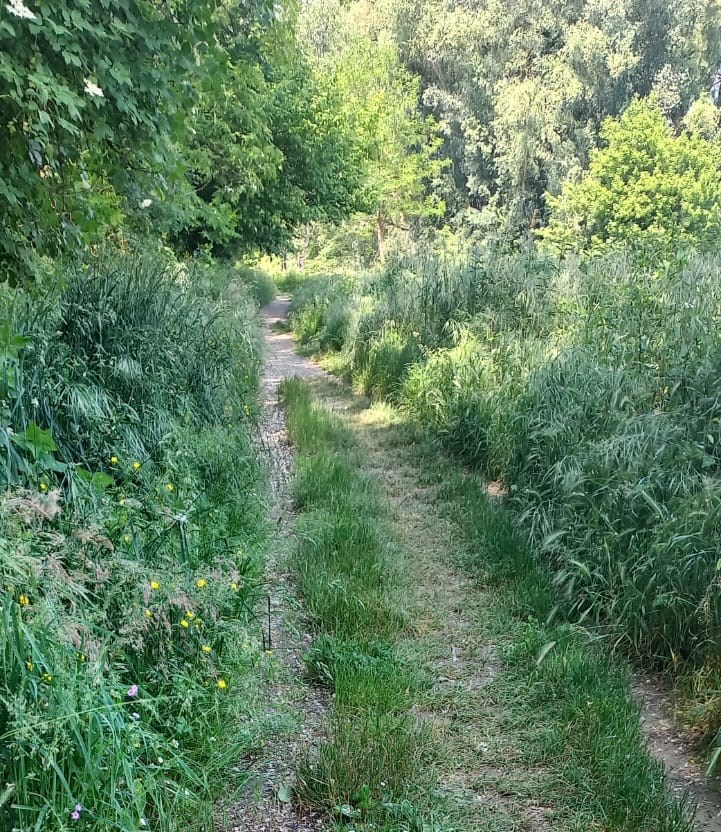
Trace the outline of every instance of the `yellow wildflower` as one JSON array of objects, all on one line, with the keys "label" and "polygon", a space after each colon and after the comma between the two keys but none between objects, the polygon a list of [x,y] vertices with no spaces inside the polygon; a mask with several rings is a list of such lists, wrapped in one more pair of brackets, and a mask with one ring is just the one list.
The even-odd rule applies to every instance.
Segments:
[{"label": "yellow wildflower", "polygon": [[136,471],[140,469],[142,465],[142,463],[141,462],[136,460],[132,464],[132,469]]},{"label": "yellow wildflower", "polygon": [[185,615],[187,619],[192,621],[195,617],[195,613],[189,610],[187,610]]},{"label": "yellow wildflower", "polygon": [[120,506],[124,506],[126,502],[126,499],[124,498],[120,498],[118,502]]},{"label": "yellow wildflower", "polygon": [[273,655],[273,651],[271,650],[265,650],[265,655],[271,656]]},{"label": "yellow wildflower", "polygon": [[190,627],[189,626],[189,622],[185,619],[182,619],[180,623],[181,627],[186,628]]},{"label": "yellow wildflower", "polygon": [[43,482],[41,482],[39,487],[42,492],[46,492],[48,490],[48,486],[47,483]]},{"label": "yellow wildflower", "polygon": [[25,662],[25,665],[28,671],[32,671],[34,669],[34,665],[32,661],[29,660]]},{"label": "yellow wildflower", "polygon": [[210,654],[212,652],[212,648],[208,645],[203,645],[201,649],[202,649],[202,652],[206,654]]},{"label": "yellow wildflower", "polygon": [[123,541],[126,543],[130,543],[132,539],[130,535],[129,534],[125,534],[123,537]]},{"label": "yellow wildflower", "polygon": [[42,676],[42,681],[48,684],[52,682],[53,678],[52,674],[45,672]]},{"label": "yellow wildflower", "polygon": [[204,588],[207,584],[207,583],[206,579],[202,578],[201,578],[196,581],[196,586],[199,588]]},{"label": "yellow wildflower", "polygon": [[110,464],[113,465],[117,465],[119,461],[118,457],[115,455],[114,455],[110,457]]},{"label": "yellow wildflower", "polygon": [[160,584],[157,580],[153,580],[150,582],[150,586],[152,590],[159,590],[160,588]]},{"label": "yellow wildflower", "polygon": [[166,490],[169,492],[170,492],[174,491],[175,487],[173,484],[174,483],[167,483],[165,486]]},{"label": "yellow wildflower", "polygon": [[202,625],[202,621],[200,619],[196,619],[194,622],[194,626],[199,629]]},{"label": "yellow wildflower", "polygon": [[146,609],[145,612],[145,617],[149,619],[152,618],[152,612],[150,609]]},{"label": "yellow wildflower", "polygon": [[216,683],[218,688],[222,690],[226,689],[227,687],[227,681],[223,679],[218,679],[217,683]]},{"label": "yellow wildflower", "polygon": [[236,591],[239,589],[237,582],[233,581],[230,585],[231,590]]},{"label": "yellow wildflower", "polygon": [[19,603],[21,606],[25,606],[25,607],[30,605],[30,601],[29,597],[25,594],[21,594],[19,597]]}]

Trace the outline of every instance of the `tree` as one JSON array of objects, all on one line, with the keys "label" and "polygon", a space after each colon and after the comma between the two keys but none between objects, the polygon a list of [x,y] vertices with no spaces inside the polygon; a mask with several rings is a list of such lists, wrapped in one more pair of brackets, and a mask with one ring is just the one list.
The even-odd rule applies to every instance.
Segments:
[{"label": "tree", "polygon": [[364,180],[361,197],[362,212],[373,220],[379,259],[384,260],[387,231],[392,227],[406,229],[418,219],[444,216],[445,202],[431,187],[447,163],[439,154],[442,141],[437,123],[420,111],[420,79],[400,63],[397,48],[388,38],[377,39],[362,28],[373,22],[372,15],[366,15],[363,25],[354,15],[364,16],[364,8],[337,4],[332,28],[324,14],[325,4],[309,2],[304,7],[302,33],[307,48],[315,57],[316,66],[336,91],[353,134],[358,153],[363,162]]},{"label": "tree", "polygon": [[[455,195],[447,197],[465,227],[509,233],[516,236],[545,221],[546,193],[557,194],[565,180],[586,167],[604,117],[619,115],[635,97],[656,93],[666,115],[678,123],[695,97],[706,88],[721,51],[721,7],[716,0],[685,0],[673,4],[662,0],[434,0],[352,0],[344,13],[345,27],[357,36],[378,41],[389,39],[396,46],[401,63],[421,79],[423,108],[437,119],[443,134],[442,156],[451,160]],[[315,42],[330,49],[339,38],[321,28]]]},{"label": "tree", "polygon": [[546,243],[556,248],[581,247],[585,248],[621,242],[637,245],[664,245],[681,242],[703,247],[709,245],[717,248],[721,233],[721,168],[715,146],[703,138],[686,133],[676,136],[656,102],[652,99],[634,101],[621,117],[606,119],[601,130],[602,148],[593,153],[588,173],[579,181],[567,184],[558,198],[551,199],[552,212],[550,225],[540,234]]}]

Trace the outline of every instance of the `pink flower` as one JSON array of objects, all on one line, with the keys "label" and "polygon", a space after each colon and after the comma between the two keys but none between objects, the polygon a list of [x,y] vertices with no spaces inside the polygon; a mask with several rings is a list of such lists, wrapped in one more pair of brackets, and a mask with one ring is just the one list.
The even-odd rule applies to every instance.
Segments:
[{"label": "pink flower", "polygon": [[80,812],[76,811],[71,812],[71,816],[72,820],[76,821],[80,819]]},{"label": "pink flower", "polygon": [[76,803],[75,810],[73,811],[80,813],[83,811],[84,807],[79,803],[77,805]]},{"label": "pink flower", "polygon": [[126,695],[130,698],[134,698],[138,696],[138,692],[139,692],[137,684],[133,684],[128,690]]}]

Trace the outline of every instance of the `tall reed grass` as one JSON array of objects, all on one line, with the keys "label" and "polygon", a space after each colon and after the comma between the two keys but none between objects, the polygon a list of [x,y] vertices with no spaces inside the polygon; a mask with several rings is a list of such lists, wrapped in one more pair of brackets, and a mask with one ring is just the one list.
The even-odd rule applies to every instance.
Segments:
[{"label": "tall reed grass", "polygon": [[620,253],[558,262],[529,251],[514,254],[485,252],[457,262],[433,256],[401,260],[379,273],[358,276],[353,287],[328,280],[314,288],[315,323],[305,319],[308,295],[299,292],[294,303],[294,321],[306,321],[305,339],[311,341],[326,330],[325,311],[345,303],[342,346],[346,372],[369,393],[394,399],[456,454],[502,484],[519,521],[551,568],[566,614],[604,629],[616,645],[661,665],[717,661],[721,647],[721,613],[718,572],[721,471],[721,293],[719,256],[687,253],[663,260]]}]

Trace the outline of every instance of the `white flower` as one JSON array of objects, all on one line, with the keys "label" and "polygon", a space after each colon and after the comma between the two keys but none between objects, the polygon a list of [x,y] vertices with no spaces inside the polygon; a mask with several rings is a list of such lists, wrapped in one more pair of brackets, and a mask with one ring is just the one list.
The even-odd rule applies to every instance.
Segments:
[{"label": "white flower", "polygon": [[38,17],[20,0],[11,0],[6,5],[6,9],[12,14],[17,17],[30,20],[34,20]]},{"label": "white flower", "polygon": [[38,406],[39,408],[39,401],[37,397],[34,397],[31,401],[32,406],[37,408]]},{"label": "white flower", "polygon": [[85,84],[84,90],[87,94],[93,97],[104,97],[104,93],[102,89],[95,83],[86,77],[84,80]]},{"label": "white flower", "polygon": [[151,206],[154,200],[147,198],[140,203],[140,207],[141,209],[145,209]]}]

